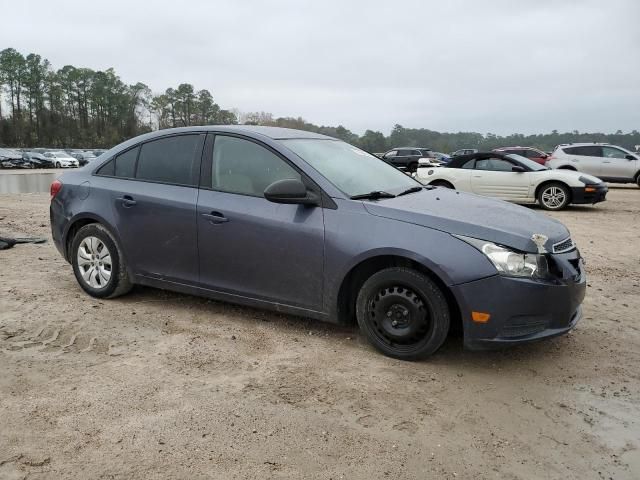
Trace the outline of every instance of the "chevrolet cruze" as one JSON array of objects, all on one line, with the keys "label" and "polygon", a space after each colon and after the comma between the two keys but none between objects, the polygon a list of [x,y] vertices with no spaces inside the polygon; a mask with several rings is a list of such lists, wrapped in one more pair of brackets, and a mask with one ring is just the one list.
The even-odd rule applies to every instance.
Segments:
[{"label": "chevrolet cruze", "polygon": [[484,348],[521,343],[559,335],[572,329],[581,317],[581,305],[585,292],[585,275],[581,256],[564,224],[523,207],[442,188],[424,186],[378,158],[344,142],[314,133],[279,128],[242,126],[209,126],[162,130],[135,138],[115,147],[79,171],[65,172],[51,186],[50,216],[53,238],[59,251],[70,264],[80,286],[91,296],[110,299],[129,292],[135,283],[344,324],[355,322],[372,345],[386,355],[411,361],[435,353],[452,327],[461,327],[467,348]]}]

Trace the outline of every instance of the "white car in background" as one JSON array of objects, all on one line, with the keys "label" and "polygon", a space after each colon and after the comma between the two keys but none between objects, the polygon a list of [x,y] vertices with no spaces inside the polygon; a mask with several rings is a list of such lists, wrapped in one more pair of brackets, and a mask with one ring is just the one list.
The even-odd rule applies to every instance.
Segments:
[{"label": "white car in background", "polygon": [[67,153],[63,151],[49,151],[44,153],[44,155],[47,159],[51,160],[56,168],[62,168],[79,167],[79,163],[77,159],[74,158]]},{"label": "white car in background", "polygon": [[621,147],[604,143],[572,143],[557,146],[546,164],[549,168],[573,170],[583,172],[597,176],[605,181],[613,183],[635,183],[640,187],[640,156]]},{"label": "white car in background", "polygon": [[428,168],[419,168],[415,178],[424,184],[455,189],[518,203],[527,204],[539,203],[546,210],[560,210],[571,204],[594,204],[605,200],[608,187],[599,178],[579,172],[567,170],[554,170],[519,155],[494,152],[487,152],[454,157],[447,166]]}]

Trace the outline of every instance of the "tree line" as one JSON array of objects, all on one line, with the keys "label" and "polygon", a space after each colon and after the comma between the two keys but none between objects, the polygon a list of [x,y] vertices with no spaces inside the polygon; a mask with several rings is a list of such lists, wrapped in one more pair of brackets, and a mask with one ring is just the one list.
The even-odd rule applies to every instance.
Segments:
[{"label": "tree line", "polygon": [[220,108],[209,90],[196,90],[192,84],[184,83],[155,95],[146,84],[139,82],[131,86],[124,83],[112,68],[102,71],[68,65],[54,71],[49,61],[34,53],[25,56],[11,47],[0,51],[0,146],[19,147],[63,147],[67,148],[110,147],[134,136],[156,129],[196,125],[227,124],[243,124],[277,126],[312,131],[341,139],[371,152],[383,152],[393,147],[404,146],[427,147],[437,151],[449,152],[462,148],[474,148],[488,150],[501,146],[534,146],[547,151],[562,143],[579,142],[608,142],[631,149],[640,144],[640,132],[634,130],[628,134],[618,130],[615,134],[570,132],[529,135],[515,134],[504,136],[471,132],[444,133],[422,128],[418,129],[396,125],[388,136],[379,131],[368,130],[361,136],[340,125],[336,127],[315,125],[299,117],[275,117],[269,112],[240,113],[236,110]]}]

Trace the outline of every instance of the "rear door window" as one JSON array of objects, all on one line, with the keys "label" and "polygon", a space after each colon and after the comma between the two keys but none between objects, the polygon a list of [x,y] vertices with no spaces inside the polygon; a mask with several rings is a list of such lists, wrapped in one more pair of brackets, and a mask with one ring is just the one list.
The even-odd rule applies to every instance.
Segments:
[{"label": "rear door window", "polygon": [[142,180],[180,185],[197,186],[199,165],[204,135],[192,134],[167,137],[156,140],[150,141],[142,145],[138,162],[136,178]]},{"label": "rear door window", "polygon": [[602,146],[592,145],[594,146],[586,146],[568,147],[563,149],[566,154],[572,155],[583,156],[602,157]]}]

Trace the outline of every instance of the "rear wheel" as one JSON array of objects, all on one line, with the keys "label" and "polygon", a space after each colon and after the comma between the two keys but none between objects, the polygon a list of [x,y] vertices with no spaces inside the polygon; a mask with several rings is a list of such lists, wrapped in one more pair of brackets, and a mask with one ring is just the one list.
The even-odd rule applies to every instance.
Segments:
[{"label": "rear wheel", "polygon": [[70,255],[72,262],[74,273],[79,284],[89,295],[99,298],[113,298],[124,294],[131,290],[132,286],[128,276],[121,251],[118,247],[115,240],[105,227],[99,224],[90,224],[81,228],[76,234],[73,240]]},{"label": "rear wheel", "polygon": [[372,345],[387,356],[404,360],[417,360],[433,354],[443,344],[449,330],[450,320],[450,313],[444,294],[434,282],[423,274],[407,268],[391,267],[380,271],[372,275],[362,286],[356,299],[356,314],[359,327]]},{"label": "rear wheel", "polygon": [[558,183],[548,183],[541,187],[538,193],[538,201],[542,207],[548,210],[560,210],[566,207],[570,202],[570,191],[564,184]]},{"label": "rear wheel", "polygon": [[416,172],[418,168],[418,164],[417,162],[413,162],[408,165],[407,170],[412,173]]}]

